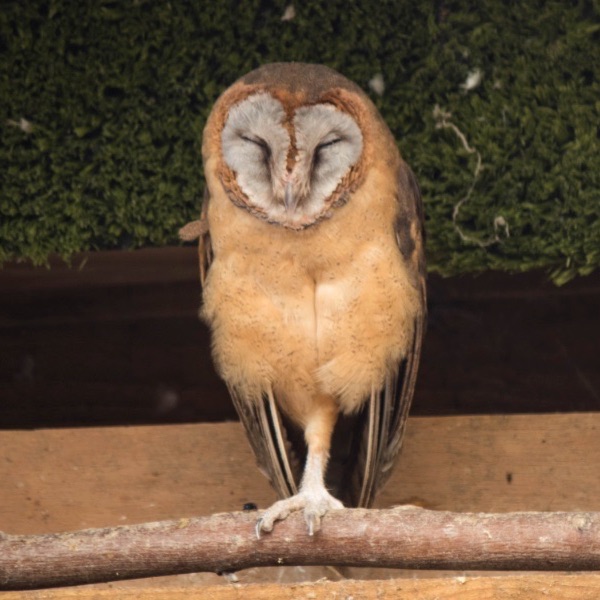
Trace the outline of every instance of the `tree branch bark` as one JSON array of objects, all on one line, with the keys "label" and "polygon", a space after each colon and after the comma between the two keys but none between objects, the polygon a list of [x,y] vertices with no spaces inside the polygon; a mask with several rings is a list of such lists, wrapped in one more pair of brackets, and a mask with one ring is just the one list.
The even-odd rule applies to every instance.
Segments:
[{"label": "tree branch bark", "polygon": [[257,540],[253,529],[258,513],[226,513],[205,517],[57,534],[35,535],[0,535],[0,590],[30,589],[203,571],[222,572],[267,565],[321,565],[470,570],[600,570],[600,513],[530,513],[479,514],[432,511],[412,506],[385,510],[348,509],[330,512],[323,521],[322,530],[310,538],[301,514],[294,514]]}]

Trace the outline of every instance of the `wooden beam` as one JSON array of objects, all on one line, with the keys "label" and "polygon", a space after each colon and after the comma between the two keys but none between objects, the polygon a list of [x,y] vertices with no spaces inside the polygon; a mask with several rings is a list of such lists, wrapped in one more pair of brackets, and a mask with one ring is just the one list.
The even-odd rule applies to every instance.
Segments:
[{"label": "wooden beam", "polygon": [[[1,395],[0,428],[52,427],[164,423],[224,420],[236,418],[226,390],[212,369],[208,330],[199,323],[200,288],[195,247],[88,253],[74,257],[72,269],[53,259],[51,269],[34,268],[22,263],[4,265],[0,272],[0,384]],[[412,412],[419,415],[600,411],[600,372],[597,349],[600,332],[600,271],[587,277],[581,277],[559,288],[549,283],[545,273],[513,274],[493,273],[444,279],[434,275],[429,278],[429,323]],[[159,401],[166,392],[169,402]]]},{"label": "wooden beam", "polygon": [[87,587],[26,592],[3,592],[2,600],[107,600],[112,597],[124,600],[287,600],[309,599],[314,600],[413,600],[417,599],[472,600],[598,600],[600,587],[600,575],[587,573],[569,574],[550,574],[528,573],[497,576],[479,576],[427,577],[416,579],[397,579],[385,581],[362,581],[350,580],[294,584],[262,584],[210,586],[176,588],[147,587],[138,589],[119,586],[108,589],[100,589]]},{"label": "wooden beam", "polygon": [[67,263],[57,256],[50,257],[48,267],[34,267],[27,261],[8,262],[3,265],[0,274],[0,281],[5,289],[22,292],[27,291],[41,292],[45,290],[53,290],[64,291],[69,289],[90,287],[99,288],[110,286],[172,283],[185,281],[199,283],[199,273],[196,247],[186,247],[169,247],[119,251],[115,250],[83,252],[74,254]]}]

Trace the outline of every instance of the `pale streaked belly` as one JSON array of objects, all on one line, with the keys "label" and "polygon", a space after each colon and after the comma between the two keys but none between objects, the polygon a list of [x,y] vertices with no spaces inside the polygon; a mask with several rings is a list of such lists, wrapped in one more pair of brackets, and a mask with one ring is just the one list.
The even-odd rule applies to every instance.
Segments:
[{"label": "pale streaked belly", "polygon": [[262,277],[227,269],[216,263],[212,267],[204,298],[204,316],[214,327],[213,345],[216,362],[224,379],[234,386],[260,391],[270,386],[292,396],[299,394],[326,394],[337,398],[343,410],[353,410],[369,395],[372,388],[382,386],[389,368],[405,355],[411,337],[416,301],[416,290],[406,284],[401,270],[390,264],[353,265],[341,275],[331,272],[316,283],[301,271],[281,273],[265,272]]}]

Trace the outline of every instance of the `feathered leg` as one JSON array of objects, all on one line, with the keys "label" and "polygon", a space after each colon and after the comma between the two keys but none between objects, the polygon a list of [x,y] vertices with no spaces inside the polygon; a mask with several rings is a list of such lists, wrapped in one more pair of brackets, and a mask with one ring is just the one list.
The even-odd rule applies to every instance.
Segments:
[{"label": "feathered leg", "polygon": [[322,405],[318,403],[307,420],[304,432],[308,450],[303,476],[298,494],[275,503],[268,509],[264,513],[256,525],[256,533],[258,538],[262,532],[271,532],[276,521],[285,519],[291,512],[303,510],[310,536],[320,529],[321,518],[330,510],[343,509],[343,504],[329,493],[325,487],[324,479],[328,460],[332,434],[338,414],[337,409],[333,404]]}]

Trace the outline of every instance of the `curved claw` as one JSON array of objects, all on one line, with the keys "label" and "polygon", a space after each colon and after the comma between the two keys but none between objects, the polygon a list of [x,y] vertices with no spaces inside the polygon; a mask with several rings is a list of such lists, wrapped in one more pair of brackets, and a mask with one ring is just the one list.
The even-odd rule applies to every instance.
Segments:
[{"label": "curved claw", "polygon": [[255,527],[255,531],[257,539],[260,540],[261,536],[262,527],[263,519],[261,518],[259,518],[256,523]]},{"label": "curved claw", "polygon": [[316,515],[315,514],[311,514],[306,516],[306,520],[308,528],[308,535],[312,537],[317,530],[319,529]]},{"label": "curved claw", "polygon": [[340,501],[331,496],[324,488],[321,494],[316,494],[303,491],[296,495],[279,501],[266,510],[256,523],[255,528],[257,539],[260,539],[263,532],[272,532],[275,522],[286,519],[290,513],[297,511],[303,510],[309,536],[314,536],[321,528],[321,518],[331,510],[343,509],[343,505]]}]

